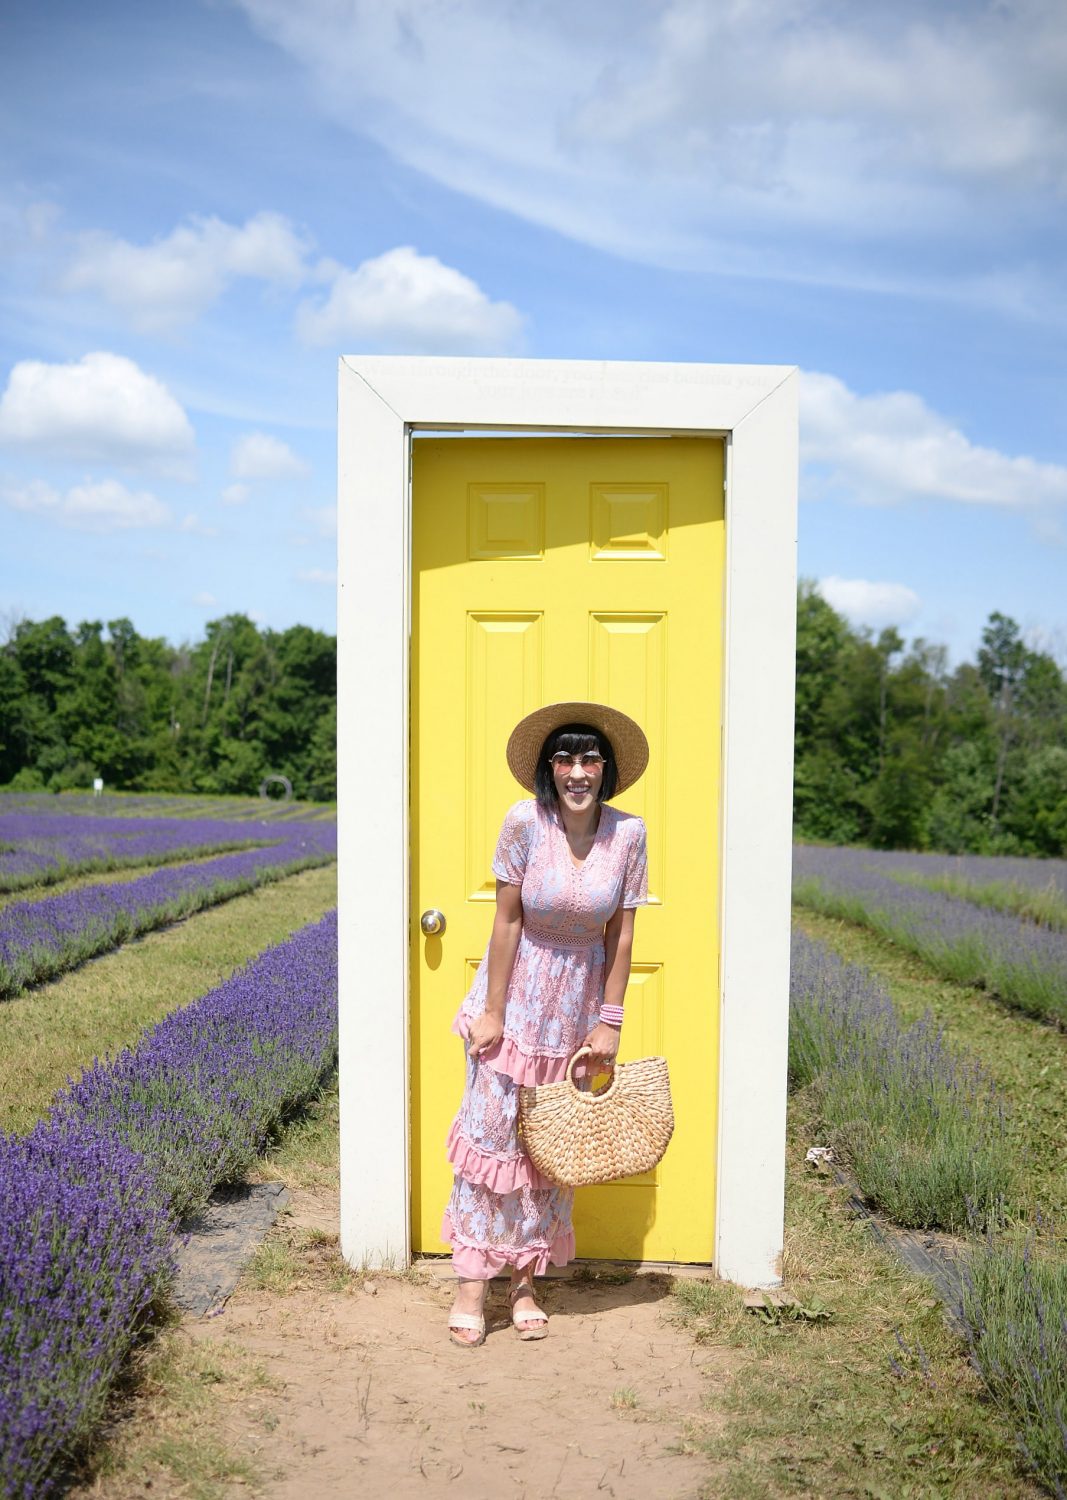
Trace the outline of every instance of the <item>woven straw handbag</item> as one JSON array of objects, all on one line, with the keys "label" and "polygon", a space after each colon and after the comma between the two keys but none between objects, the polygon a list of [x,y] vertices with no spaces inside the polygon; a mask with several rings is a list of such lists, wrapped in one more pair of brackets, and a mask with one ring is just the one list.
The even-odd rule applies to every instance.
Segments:
[{"label": "woven straw handbag", "polygon": [[520,1128],[525,1148],[540,1173],[558,1184],[577,1186],[608,1182],[652,1169],[663,1157],[675,1126],[666,1059],[654,1056],[616,1066],[610,1084],[598,1093],[580,1091],[573,1082],[574,1064],[593,1050],[584,1046],[571,1057],[564,1080],[555,1083],[519,1087]]}]

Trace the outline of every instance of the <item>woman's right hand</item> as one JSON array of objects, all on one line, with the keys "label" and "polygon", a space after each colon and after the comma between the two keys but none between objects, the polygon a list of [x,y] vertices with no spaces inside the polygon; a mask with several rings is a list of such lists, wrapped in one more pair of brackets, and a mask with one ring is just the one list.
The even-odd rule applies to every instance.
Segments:
[{"label": "woman's right hand", "polygon": [[495,1046],[503,1036],[503,1022],[492,1015],[484,1012],[472,1020],[469,1025],[468,1048],[469,1056],[476,1057]]}]

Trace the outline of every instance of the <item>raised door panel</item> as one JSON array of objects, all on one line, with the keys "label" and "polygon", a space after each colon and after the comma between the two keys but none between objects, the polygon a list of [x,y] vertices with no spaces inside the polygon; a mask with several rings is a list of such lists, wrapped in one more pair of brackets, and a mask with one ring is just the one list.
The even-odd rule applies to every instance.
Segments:
[{"label": "raised door panel", "polygon": [[[663,747],[667,712],[667,612],[640,614],[594,612],[589,615],[589,695],[592,700],[608,703],[635,719],[644,728],[650,746]],[[622,795],[626,811],[645,818],[648,839],[650,876],[649,901],[658,905],[663,900],[667,868],[663,811],[664,761],[662,753],[651,756],[646,773]]]},{"label": "raised door panel", "polygon": [[465,851],[467,900],[494,900],[495,884],[491,863],[503,810],[520,795],[501,752],[515,723],[542,703],[543,617],[541,613],[470,612],[467,616],[467,653],[465,679]]}]

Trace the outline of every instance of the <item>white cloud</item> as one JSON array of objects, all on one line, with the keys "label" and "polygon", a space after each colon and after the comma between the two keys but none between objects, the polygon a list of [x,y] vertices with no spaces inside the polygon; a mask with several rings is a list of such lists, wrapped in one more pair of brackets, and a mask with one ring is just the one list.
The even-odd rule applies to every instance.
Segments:
[{"label": "white cloud", "polygon": [[494,353],[516,347],[523,321],[511,303],[491,300],[472,279],[430,255],[423,255],[411,246],[400,246],[365,261],[355,270],[331,268],[332,284],[325,300],[306,300],[298,310],[297,331],[305,343],[341,346],[354,342],[387,351],[434,353]]},{"label": "white cloud", "polygon": [[1034,508],[1067,503],[1067,466],[1040,462],[1028,456],[1012,456],[972,443],[956,426],[931,408],[916,393],[903,391],[861,397],[832,375],[808,372],[802,375],[800,391],[801,448],[806,474],[807,494],[831,494],[881,506],[911,500],[944,500],[970,504]]},{"label": "white cloud", "polygon": [[[825,282],[932,281],[943,295],[982,295],[982,273],[1004,262],[992,249],[1014,245],[1017,268],[1035,259],[1033,226],[1055,224],[1067,185],[1067,36],[1060,0],[934,6],[911,0],[890,8],[825,0],[617,0],[613,3],[502,5],[493,0],[381,0],[374,5],[336,0],[239,0],[257,29],[296,58],[310,75],[313,98],[337,119],[440,183],[609,251],[667,265]],[[928,247],[926,267],[901,269],[900,245]],[[1061,237],[1048,234],[1048,266],[1056,267]]]},{"label": "white cloud", "polygon": [[[235,442],[231,451],[230,472],[239,480],[269,480],[301,477],[308,472],[308,465],[283,441],[269,434],[258,432],[241,435]],[[242,503],[232,499],[227,503]],[[230,486],[231,491],[238,487]]]},{"label": "white cloud", "polygon": [[9,487],[0,492],[5,502],[14,509],[46,516],[65,528],[102,533],[165,526],[171,522],[171,513],[167,506],[148,491],[131,491],[117,480],[87,481],[61,492],[39,479],[21,487]]},{"label": "white cloud", "polygon": [[310,242],[296,231],[289,220],[278,213],[260,212],[238,227],[214,217],[190,219],[166,236],[146,245],[137,245],[107,233],[96,231],[80,236],[77,251],[62,280],[67,290],[96,292],[144,331],[162,331],[195,319],[221,295],[230,281],[238,277],[255,278],[269,283],[293,287],[305,279]]},{"label": "white cloud", "polygon": [[874,582],[864,579],[847,579],[832,575],[818,580],[818,590],[831,606],[855,624],[867,625],[877,629],[892,625],[903,625],[913,620],[921,611],[921,600],[916,592],[904,584],[889,582]]},{"label": "white cloud", "polygon": [[192,603],[197,606],[203,608],[212,608],[218,605],[217,597],[209,592],[202,591],[193,596]]},{"label": "white cloud", "polygon": [[248,484],[237,482],[224,487],[220,495],[221,504],[228,506],[237,506],[245,504],[249,497],[250,489]]},{"label": "white cloud", "polygon": [[313,584],[335,586],[337,581],[336,570],[331,570],[316,568],[298,570],[296,576],[299,581]]},{"label": "white cloud", "polygon": [[185,412],[163,383],[126,357],[106,352],[94,352],[71,364],[50,364],[26,359],[14,365],[0,403],[0,442],[45,451],[50,457],[118,463],[128,467],[147,466],[176,473],[188,471],[188,458],[194,446],[194,433]]}]

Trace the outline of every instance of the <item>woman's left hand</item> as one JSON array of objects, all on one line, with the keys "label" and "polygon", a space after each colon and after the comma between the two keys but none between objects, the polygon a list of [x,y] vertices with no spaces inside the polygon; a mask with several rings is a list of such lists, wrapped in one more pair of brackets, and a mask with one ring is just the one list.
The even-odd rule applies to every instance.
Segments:
[{"label": "woman's left hand", "polygon": [[590,1031],[582,1045],[592,1048],[593,1056],[586,1060],[588,1066],[605,1065],[613,1065],[619,1048],[620,1033],[618,1029],[601,1022]]}]

